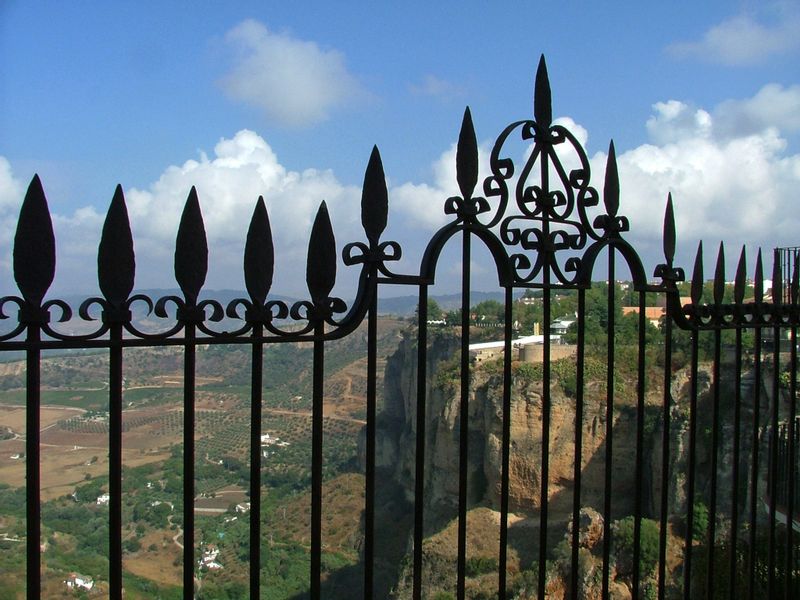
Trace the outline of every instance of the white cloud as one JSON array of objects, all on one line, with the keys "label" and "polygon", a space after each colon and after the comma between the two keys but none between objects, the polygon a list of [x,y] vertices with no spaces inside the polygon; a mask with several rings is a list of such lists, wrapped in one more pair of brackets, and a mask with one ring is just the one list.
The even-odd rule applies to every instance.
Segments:
[{"label": "white cloud", "polygon": [[[767,85],[752,98],[725,102],[708,110],[675,100],[657,103],[646,126],[651,142],[626,151],[617,150],[621,189],[620,214],[630,217],[631,229],[625,236],[640,253],[648,273],[663,259],[661,252],[663,217],[668,192],[673,194],[678,236],[678,263],[689,269],[698,239],[704,239],[711,249],[722,239],[735,254],[743,243],[753,251],[758,247],[793,246],[798,244],[800,225],[796,193],[800,186],[800,154],[787,153],[788,145],[782,134],[796,130],[795,88]],[[449,220],[442,212],[443,199],[458,193],[455,178],[455,148],[453,144],[433,165],[431,180],[424,183],[405,183],[390,189],[390,205],[421,230],[431,231]],[[605,152],[591,156],[593,185],[602,192],[606,158]],[[589,135],[584,128],[569,118],[560,118],[557,123],[567,127],[584,146]],[[481,146],[481,180],[487,173],[488,143]],[[528,155],[521,148],[511,150],[520,171],[521,157]],[[578,164],[568,157],[565,165],[568,170]]]},{"label": "white cloud", "polygon": [[[733,250],[745,243],[753,249],[758,246],[768,249],[777,246],[793,246],[797,244],[800,219],[796,209],[796,191],[800,185],[800,154],[786,155],[787,144],[769,114],[759,111],[761,91],[753,99],[726,103],[709,112],[674,100],[654,106],[655,115],[647,123],[653,143],[643,145],[618,155],[621,190],[621,213],[629,216],[631,223],[630,239],[655,251],[660,248],[664,208],[668,191],[673,195],[679,244],[683,250],[683,265],[690,267],[687,258],[701,238],[713,247],[721,239]],[[732,119],[732,113],[744,108],[753,112],[754,120],[761,122],[764,127],[743,127],[738,130],[720,124]],[[594,172],[603,172],[605,155],[597,155],[592,159]]]},{"label": "white cloud", "polygon": [[680,58],[691,58],[731,66],[739,66],[761,64],[773,56],[791,53],[800,48],[800,17],[795,9],[783,16],[777,24],[767,25],[758,22],[748,15],[740,15],[725,20],[706,31],[700,40],[696,41],[677,42],[669,46],[667,50],[674,56]]},{"label": "white cloud", "polygon": [[[743,243],[766,248],[797,245],[800,220],[796,205],[800,179],[800,154],[792,154],[782,134],[797,129],[796,87],[767,86],[749,99],[728,101],[708,110],[673,99],[656,104],[646,125],[651,142],[626,151],[617,148],[621,190],[620,214],[630,217],[631,230],[626,236],[640,252],[648,272],[662,259],[660,253],[664,207],[668,191],[673,194],[679,245],[678,263],[689,268],[698,238],[712,247],[721,239],[737,248]],[[288,171],[264,138],[247,129],[219,142],[211,152],[166,169],[149,187],[125,189],[137,254],[137,287],[175,287],[172,269],[175,236],[180,216],[191,185],[197,188],[209,242],[210,266],[206,289],[243,288],[242,260],[245,235],[256,199],[263,194],[268,207],[276,252],[276,269],[273,293],[305,295],[305,261],[310,227],[321,200],[328,202],[339,251],[345,243],[364,239],[360,221],[360,189],[341,183],[331,170]],[[429,181],[389,185],[389,228],[383,238],[397,240],[403,247],[406,260],[395,268],[399,272],[418,272],[421,251],[434,230],[453,218],[443,213],[445,199],[458,193],[455,175],[455,143],[433,162]],[[86,207],[69,214],[53,215],[59,263],[55,289],[84,292],[94,286],[94,266],[104,210]],[[24,188],[5,159],[0,157],[0,258],[2,280],[10,282],[11,241]],[[606,157],[600,152],[591,158],[594,186],[601,191]],[[356,285],[340,262],[337,293],[350,298]],[[479,145],[480,182],[488,175],[489,143]],[[569,118],[557,121],[571,130],[585,144],[588,132]],[[508,150],[520,166],[526,146],[520,145]],[[475,286],[491,288],[493,275]]]},{"label": "white cloud", "polygon": [[553,120],[553,125],[559,125],[570,131],[575,137],[581,146],[586,147],[589,138],[588,131],[582,126],[569,117],[560,117]]},{"label": "white cloud", "polygon": [[800,131],[800,85],[785,87],[778,84],[767,84],[754,97],[743,100],[729,100],[719,105],[715,111],[715,132],[718,137],[730,138],[762,132],[768,128],[775,128],[786,133],[795,133]]},{"label": "white cloud", "polygon": [[[431,183],[414,183],[408,182],[390,188],[390,202],[392,209],[409,220],[412,225],[432,231],[448,222],[453,216],[444,214],[444,206],[447,198],[460,195],[456,177],[456,162],[457,144],[453,143],[450,148],[441,154],[431,167],[432,179]],[[482,181],[489,175],[488,166],[488,158],[491,147],[487,144],[481,144],[478,149],[479,161],[479,177],[474,196],[483,196]]]},{"label": "white cloud", "polygon": [[438,98],[442,100],[450,100],[462,97],[466,94],[463,87],[459,85],[428,73],[420,83],[410,85],[409,88],[412,94],[423,96],[430,96]]},{"label": "white cloud", "polygon": [[[206,289],[243,289],[242,258],[247,229],[257,198],[262,194],[267,205],[276,252],[275,293],[303,295],[308,237],[314,217],[321,201],[326,200],[340,251],[345,242],[365,239],[360,224],[360,190],[341,184],[330,170],[290,171],[283,167],[266,141],[252,131],[242,130],[231,138],[219,140],[211,158],[205,155],[165,169],[159,179],[146,189],[129,188],[125,192],[137,259],[136,288],[175,287],[173,272],[174,244],[181,213],[191,186],[196,186],[209,244],[209,270]],[[58,267],[54,291],[84,291],[94,286],[97,249],[105,211],[86,206],[69,215],[53,214],[57,246]],[[14,183],[12,210],[2,213],[3,230],[14,227],[23,192]],[[5,191],[5,161],[0,156],[0,211],[4,205]],[[2,238],[3,256],[10,256],[10,236]]]},{"label": "white cloud", "polygon": [[307,126],[327,119],[332,110],[347,105],[363,93],[357,80],[347,69],[343,55],[340,51],[322,49],[314,42],[297,39],[286,33],[272,32],[257,20],[245,20],[227,33],[226,42],[235,50],[236,58],[234,66],[221,82],[224,89],[231,97],[263,110],[269,119],[288,126]]},{"label": "white cloud", "polygon": [[668,144],[687,137],[707,138],[711,133],[711,116],[703,109],[694,110],[684,103],[674,100],[665,102],[658,102],[653,107],[655,114],[648,119],[646,126],[650,138],[658,144]]},{"label": "white cloud", "polygon": [[241,264],[246,231],[258,196],[263,196],[268,208],[276,253],[276,285],[283,283],[288,293],[300,293],[304,288],[305,260],[309,231],[320,202],[326,200],[337,238],[342,244],[353,239],[361,239],[359,189],[342,185],[330,170],[289,171],[279,163],[277,157],[265,140],[252,131],[242,130],[230,139],[223,139],[215,146],[213,159],[201,154],[200,160],[189,160],[179,167],[169,167],[148,190],[132,189],[127,195],[135,239],[142,239],[154,252],[169,247],[169,257],[185,199],[192,185],[196,186],[206,227],[210,250],[209,282],[212,287],[242,287]]},{"label": "white cloud", "polygon": [[[10,248],[16,225],[16,218],[24,191],[22,182],[15,178],[10,164],[5,157],[0,156],[0,249]],[[11,252],[1,252],[0,257],[0,271],[9,271],[8,280],[10,280],[11,260]]]}]

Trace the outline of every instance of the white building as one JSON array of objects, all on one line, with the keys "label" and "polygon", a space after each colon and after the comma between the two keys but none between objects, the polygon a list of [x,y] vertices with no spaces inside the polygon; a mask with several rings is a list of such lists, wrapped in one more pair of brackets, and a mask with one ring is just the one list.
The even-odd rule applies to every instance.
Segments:
[{"label": "white building", "polygon": [[72,590],[75,589],[80,589],[88,591],[92,590],[94,583],[93,579],[87,576],[83,576],[76,573],[71,573],[67,579],[64,582],[68,589]]}]

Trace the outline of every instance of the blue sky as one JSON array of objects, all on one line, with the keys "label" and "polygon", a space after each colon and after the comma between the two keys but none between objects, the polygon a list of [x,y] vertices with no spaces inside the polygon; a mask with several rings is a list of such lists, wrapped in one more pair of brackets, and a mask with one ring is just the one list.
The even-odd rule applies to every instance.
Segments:
[{"label": "blue sky", "polygon": [[[177,220],[190,185],[197,185],[211,246],[211,266],[206,288],[242,288],[241,249],[254,202],[263,193],[271,214],[277,253],[275,293],[301,294],[306,238],[318,202],[328,200],[339,245],[362,238],[357,222],[359,189],[372,144],[379,145],[390,186],[390,236],[407,251],[406,270],[413,270],[424,242],[442,222],[442,202],[453,192],[453,150],[464,106],[470,105],[483,153],[506,124],[532,115],[532,81],[540,53],[546,54],[553,92],[553,112],[584,139],[599,188],[608,140],[614,138],[620,160],[621,212],[632,218],[631,240],[640,248],[648,271],[660,260],[660,221],[668,191],[675,199],[681,260],[688,268],[697,239],[755,246],[800,245],[796,203],[800,198],[800,8],[797,2],[561,3],[445,3],[291,3],[52,3],[4,1],[0,13],[0,289],[13,291],[10,256],[15,221],[25,189],[34,172],[41,175],[54,217],[60,263],[53,293],[96,290],[93,264],[103,217],[116,184],[121,182],[128,200],[137,253],[137,287],[172,287],[171,256]],[[458,269],[440,271],[443,292]],[[478,287],[493,286],[477,264]]]}]

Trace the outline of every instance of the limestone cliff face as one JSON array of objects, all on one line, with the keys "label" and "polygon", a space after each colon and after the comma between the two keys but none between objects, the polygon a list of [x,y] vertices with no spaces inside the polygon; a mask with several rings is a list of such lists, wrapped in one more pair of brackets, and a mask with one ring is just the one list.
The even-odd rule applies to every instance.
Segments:
[{"label": "limestone cliff face", "polygon": [[[557,542],[567,535],[573,505],[576,425],[582,433],[580,460],[582,513],[597,515],[586,532],[593,541],[580,547],[585,583],[581,597],[599,598],[595,575],[601,570],[602,524],[606,468],[606,439],[612,430],[613,456],[611,467],[612,523],[634,513],[636,448],[638,413],[636,371],[623,364],[615,384],[613,422],[607,423],[605,368],[602,359],[586,371],[583,418],[576,424],[576,400],[568,382],[570,372],[554,368],[550,391],[549,466],[548,484],[550,559]],[[424,580],[433,587],[451,591],[456,552],[453,539],[457,519],[461,396],[458,360],[460,350],[459,339],[451,332],[438,332],[430,338],[427,356],[425,455],[425,536],[423,551]],[[698,369],[695,435],[695,501],[708,504],[713,477],[717,484],[717,533],[724,537],[730,529],[731,497],[739,501],[740,516],[745,514],[750,473],[747,464],[753,448],[752,424],[755,410],[759,411],[761,424],[767,422],[774,401],[764,383],[757,392],[747,371],[742,377],[740,437],[740,490],[732,490],[734,382],[730,364],[721,369],[716,476],[711,473],[714,386],[710,364],[701,364]],[[510,401],[510,491],[509,567],[519,575],[538,555],[538,511],[541,505],[543,434],[543,388],[540,368],[515,365]],[[468,396],[469,455],[468,460],[468,556],[496,557],[497,531],[491,524],[499,522],[502,461],[503,397],[501,365],[486,363],[473,366]],[[406,331],[395,353],[387,360],[384,397],[377,428],[377,463],[383,477],[389,477],[413,505],[415,474],[417,395],[417,366],[416,331]],[[680,550],[684,543],[681,525],[687,512],[687,476],[689,469],[691,383],[688,366],[673,373],[670,394],[667,496],[670,525],[668,563],[668,590],[680,585]],[[642,447],[642,517],[659,520],[662,493],[663,393],[661,367],[653,365],[647,374]],[[630,598],[630,576],[612,563],[614,597]],[[406,562],[394,585],[398,598],[410,597],[410,563]],[[548,597],[562,598],[568,582],[557,573],[548,578]],[[756,442],[765,457],[768,447],[763,428]],[[766,477],[762,459],[758,487],[763,491]],[[406,553],[411,549],[411,530],[404,531]],[[771,381],[771,371],[764,370],[764,381]],[[467,585],[480,585],[480,578],[473,578]],[[784,401],[780,408],[782,415],[787,411]],[[519,593],[518,598],[534,597]]]},{"label": "limestone cliff face", "polygon": [[[444,508],[456,506],[458,498],[458,464],[460,432],[460,396],[457,365],[459,339],[449,334],[440,334],[433,337],[428,348],[426,420],[425,481],[426,508]],[[376,465],[390,471],[412,500],[414,488],[417,401],[416,384],[417,356],[414,337],[407,332],[397,350],[389,359],[386,366],[384,404],[378,425]],[[468,486],[470,503],[500,509],[503,411],[502,375],[496,368],[484,367],[473,371],[469,393],[469,443]],[[543,419],[543,387],[539,377],[519,374],[513,378],[510,409],[511,450],[510,455],[510,508],[512,512],[529,513],[537,510],[541,504]],[[573,495],[576,400],[565,393],[557,380],[551,384],[550,434],[548,498],[552,517],[565,516],[571,511]],[[605,473],[606,397],[604,382],[590,381],[586,386],[583,418],[580,424],[583,436],[581,459],[583,505],[602,506]],[[632,510],[635,454],[636,409],[619,399],[614,414],[612,477],[615,513],[627,514]],[[656,389],[648,395],[647,404],[653,407],[662,401]],[[645,441],[645,456],[652,456],[653,437]]]}]

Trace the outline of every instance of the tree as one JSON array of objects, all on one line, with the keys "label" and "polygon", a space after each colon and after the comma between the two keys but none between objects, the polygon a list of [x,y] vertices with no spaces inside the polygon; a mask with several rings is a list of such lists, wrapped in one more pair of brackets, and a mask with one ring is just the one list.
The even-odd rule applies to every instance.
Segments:
[{"label": "tree", "polygon": [[[633,573],[634,527],[634,516],[628,516],[617,522],[614,527],[613,538],[618,571],[624,573]],[[659,547],[659,528],[655,521],[642,517],[640,535],[640,572],[643,577],[647,577],[652,574],[658,561]]]},{"label": "tree", "polygon": [[437,301],[431,298],[428,298],[427,303],[427,320],[441,320],[443,317],[443,312],[440,306]]},{"label": "tree", "polygon": [[476,315],[478,321],[486,321],[492,323],[504,323],[505,311],[504,304],[496,300],[484,300],[471,309],[472,313]]}]

